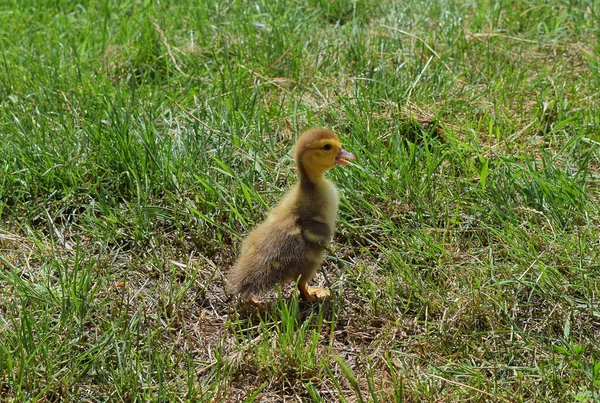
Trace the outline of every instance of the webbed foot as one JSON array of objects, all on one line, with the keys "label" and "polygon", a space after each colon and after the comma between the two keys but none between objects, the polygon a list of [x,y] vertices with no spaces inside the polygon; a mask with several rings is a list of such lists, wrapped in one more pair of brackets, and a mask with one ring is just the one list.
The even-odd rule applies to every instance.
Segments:
[{"label": "webbed foot", "polygon": [[332,299],[331,293],[330,293],[329,289],[322,287],[309,287],[306,282],[300,281],[298,286],[302,299],[307,302],[317,302]]},{"label": "webbed foot", "polygon": [[247,302],[249,305],[257,309],[262,311],[263,310],[267,307],[266,306],[264,302],[255,297],[251,297]]}]

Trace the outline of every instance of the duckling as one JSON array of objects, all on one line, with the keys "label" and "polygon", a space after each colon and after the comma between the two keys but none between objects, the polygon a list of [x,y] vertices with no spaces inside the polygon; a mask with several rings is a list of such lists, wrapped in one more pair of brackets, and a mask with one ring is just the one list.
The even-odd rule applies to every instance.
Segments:
[{"label": "duckling", "polygon": [[227,289],[230,294],[239,294],[242,298],[257,303],[256,295],[273,287],[278,283],[283,284],[290,281],[297,281],[301,298],[309,303],[328,298],[330,294],[326,288],[310,287],[308,285],[322,263],[324,250],[329,244],[333,236],[338,206],[338,196],[336,187],[324,177],[324,173],[338,164],[352,166],[348,160],[356,159],[354,155],[341,147],[338,137],[327,129],[312,129],[303,133],[296,142],[294,156],[300,179],[285,195],[278,206],[273,209],[265,220],[248,235],[241,245],[241,253],[227,277]]}]

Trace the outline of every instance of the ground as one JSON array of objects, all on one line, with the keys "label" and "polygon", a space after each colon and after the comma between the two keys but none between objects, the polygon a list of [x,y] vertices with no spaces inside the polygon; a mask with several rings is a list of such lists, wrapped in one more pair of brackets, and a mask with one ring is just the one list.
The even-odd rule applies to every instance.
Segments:
[{"label": "ground", "polygon": [[[600,189],[600,33],[598,1],[332,1],[23,1],[11,0],[0,7],[0,401],[101,401],[312,402],[465,401],[593,402],[600,400]],[[341,192],[337,234],[314,285],[327,285],[335,298],[320,304],[300,303],[292,284],[263,297],[267,309],[258,312],[225,294],[224,276],[238,254],[241,239],[296,180],[290,147],[303,129],[322,126],[338,133],[345,148],[357,155],[356,166],[333,169],[328,175]]]}]

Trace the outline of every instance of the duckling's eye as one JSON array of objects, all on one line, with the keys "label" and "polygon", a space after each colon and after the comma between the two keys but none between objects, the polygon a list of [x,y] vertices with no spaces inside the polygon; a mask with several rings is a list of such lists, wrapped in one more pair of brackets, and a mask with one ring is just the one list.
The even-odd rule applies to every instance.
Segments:
[{"label": "duckling's eye", "polygon": [[332,145],[331,144],[327,144],[322,147],[322,148],[327,151],[328,151],[332,149]]}]

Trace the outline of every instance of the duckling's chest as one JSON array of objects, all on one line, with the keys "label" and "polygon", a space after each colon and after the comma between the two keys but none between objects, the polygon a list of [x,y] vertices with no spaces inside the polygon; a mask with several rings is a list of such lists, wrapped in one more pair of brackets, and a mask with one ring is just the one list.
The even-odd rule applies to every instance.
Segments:
[{"label": "duckling's chest", "polygon": [[323,205],[321,210],[321,214],[324,221],[329,225],[332,230],[334,230],[337,213],[339,201],[338,193],[336,188],[330,181],[325,181],[325,185],[322,190],[322,201]]}]

